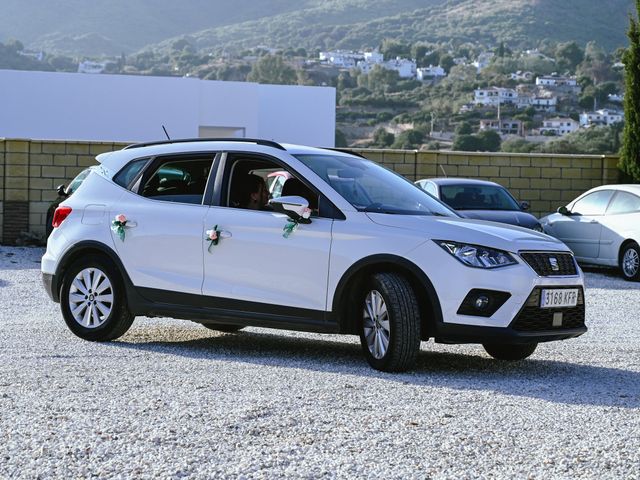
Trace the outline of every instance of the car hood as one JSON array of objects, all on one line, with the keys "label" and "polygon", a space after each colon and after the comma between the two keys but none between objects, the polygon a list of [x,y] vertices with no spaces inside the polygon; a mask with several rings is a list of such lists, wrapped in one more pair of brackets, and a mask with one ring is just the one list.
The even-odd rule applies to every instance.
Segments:
[{"label": "car hood", "polygon": [[570,251],[561,241],[542,233],[520,227],[486,221],[448,217],[397,215],[367,213],[368,217],[376,224],[415,231],[424,233],[426,239],[446,240],[486,246],[508,251],[515,252],[522,250],[561,251]]},{"label": "car hood", "polygon": [[529,213],[520,211],[490,210],[461,210],[456,212],[465,218],[498,222],[529,228],[533,227],[539,223],[535,216]]}]

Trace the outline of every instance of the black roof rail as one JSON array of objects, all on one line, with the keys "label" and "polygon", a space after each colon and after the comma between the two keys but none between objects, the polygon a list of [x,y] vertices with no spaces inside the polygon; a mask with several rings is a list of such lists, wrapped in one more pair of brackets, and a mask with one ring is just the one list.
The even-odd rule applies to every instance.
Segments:
[{"label": "black roof rail", "polygon": [[286,151],[286,150],[283,146],[276,142],[268,140],[247,138],[188,138],[186,139],[178,139],[149,142],[132,144],[125,147],[122,149],[129,149],[140,148],[150,146],[178,143],[207,142],[231,142],[254,143],[260,145],[271,147]]},{"label": "black roof rail", "polygon": [[347,153],[364,159],[368,159],[364,155],[357,152],[352,151],[346,148],[323,147],[322,147],[323,149],[333,151],[344,153]]}]

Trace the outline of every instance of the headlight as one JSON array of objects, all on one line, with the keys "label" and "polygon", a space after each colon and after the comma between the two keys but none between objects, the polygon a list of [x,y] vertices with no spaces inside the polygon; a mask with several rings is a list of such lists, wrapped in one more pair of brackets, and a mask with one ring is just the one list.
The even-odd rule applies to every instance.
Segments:
[{"label": "headlight", "polygon": [[477,245],[466,244],[449,241],[435,240],[436,243],[462,263],[468,266],[476,268],[485,268],[489,269],[507,266],[517,264],[517,261],[507,252],[495,249]]}]

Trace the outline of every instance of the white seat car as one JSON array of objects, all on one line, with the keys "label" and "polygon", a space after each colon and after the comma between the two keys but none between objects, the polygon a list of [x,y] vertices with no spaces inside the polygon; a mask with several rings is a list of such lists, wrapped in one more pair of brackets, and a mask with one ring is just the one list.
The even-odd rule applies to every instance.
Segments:
[{"label": "white seat car", "polygon": [[[413,365],[423,339],[449,343],[480,343],[496,359],[515,360],[529,357],[539,342],[567,339],[585,333],[583,276],[567,246],[552,237],[526,229],[463,218],[410,182],[375,163],[349,153],[256,140],[181,140],[132,145],[122,150],[98,155],[98,163],[74,194],[57,208],[42,265],[43,281],[52,299],[60,303],[64,320],[73,333],[86,340],[105,341],[123,336],[136,316],[167,316],[195,321],[215,330],[232,331],[249,326],[359,335],[366,359],[374,368],[386,371],[404,371]],[[271,173],[288,172],[280,197],[267,201],[263,182]]]},{"label": "white seat car", "polygon": [[587,264],[618,267],[626,280],[640,281],[640,185],[604,185],[590,190],[581,195],[566,206],[558,208],[558,212],[540,219],[545,232],[563,241],[574,253],[578,261]]}]

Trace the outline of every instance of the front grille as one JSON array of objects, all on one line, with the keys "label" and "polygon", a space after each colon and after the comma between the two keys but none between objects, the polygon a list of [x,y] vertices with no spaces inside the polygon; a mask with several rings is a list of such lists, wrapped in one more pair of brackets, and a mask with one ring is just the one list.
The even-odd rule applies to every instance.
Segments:
[{"label": "front grille", "polygon": [[[575,307],[563,308],[540,308],[540,296],[541,288],[536,288],[531,294],[524,306],[514,320],[512,321],[511,326],[514,330],[528,332],[558,330],[580,328],[585,327],[585,313],[584,296],[582,288],[579,289],[578,298],[578,302]],[[562,324],[559,326],[553,326],[554,313],[562,313]]]},{"label": "front grille", "polygon": [[528,263],[539,276],[577,276],[577,271],[576,263],[572,254],[568,253],[544,252],[520,252],[520,256]]}]

